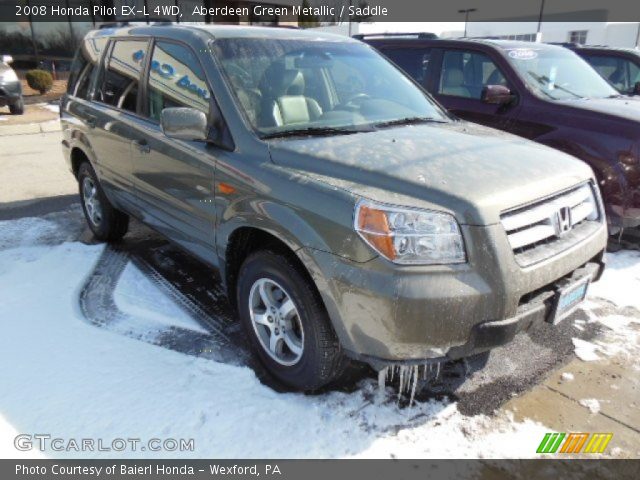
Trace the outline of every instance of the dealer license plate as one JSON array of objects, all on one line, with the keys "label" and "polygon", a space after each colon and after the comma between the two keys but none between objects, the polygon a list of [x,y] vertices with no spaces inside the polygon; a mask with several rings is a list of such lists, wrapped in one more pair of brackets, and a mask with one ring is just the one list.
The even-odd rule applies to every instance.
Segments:
[{"label": "dealer license plate", "polygon": [[556,296],[554,311],[549,320],[552,324],[557,324],[571,314],[581,302],[585,299],[591,278],[591,276],[589,275],[560,290]]}]

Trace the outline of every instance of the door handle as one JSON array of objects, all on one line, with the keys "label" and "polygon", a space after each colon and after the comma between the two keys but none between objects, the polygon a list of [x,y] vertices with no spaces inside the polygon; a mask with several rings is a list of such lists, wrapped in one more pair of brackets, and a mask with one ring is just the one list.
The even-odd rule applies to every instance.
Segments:
[{"label": "door handle", "polygon": [[97,118],[92,116],[88,116],[86,119],[86,124],[89,128],[94,129],[96,126],[97,122]]},{"label": "door handle", "polygon": [[146,140],[134,140],[133,143],[140,153],[147,154],[145,153],[150,153],[150,147]]}]

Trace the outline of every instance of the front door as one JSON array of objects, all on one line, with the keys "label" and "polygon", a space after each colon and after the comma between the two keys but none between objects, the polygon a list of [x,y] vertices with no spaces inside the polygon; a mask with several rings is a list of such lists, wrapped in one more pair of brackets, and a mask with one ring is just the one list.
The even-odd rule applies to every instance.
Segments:
[{"label": "front door", "polygon": [[146,215],[144,220],[169,238],[201,258],[211,263],[216,263],[214,233],[215,217],[214,188],[215,156],[216,148],[204,142],[171,139],[163,134],[160,123],[162,109],[170,107],[189,107],[198,109],[209,115],[212,98],[203,70],[196,55],[190,47],[181,43],[159,40],[153,45],[146,79],[142,113],[146,120],[139,123],[136,135],[131,143],[132,151],[135,189],[141,211]]},{"label": "front door", "polygon": [[483,88],[488,85],[503,85],[513,90],[506,77],[499,67],[485,54],[478,51],[459,49],[447,49],[442,52],[440,74],[433,93],[436,99],[446,108],[455,115],[468,121],[503,130],[510,131],[517,116],[519,109],[516,101],[508,105],[498,105],[485,103],[482,99]]}]

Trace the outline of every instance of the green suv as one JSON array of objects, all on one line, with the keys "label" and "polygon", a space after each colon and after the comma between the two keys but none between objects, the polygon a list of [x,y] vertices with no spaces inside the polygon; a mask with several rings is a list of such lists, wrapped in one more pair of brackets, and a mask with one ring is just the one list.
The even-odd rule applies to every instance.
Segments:
[{"label": "green suv", "polygon": [[607,231],[601,200],[590,167],[570,156],[532,142],[453,118],[413,81],[367,45],[348,38],[307,31],[257,27],[160,25],[104,29],[88,33],[74,61],[67,93],[61,103],[64,154],[79,183],[80,197],[89,227],[99,240],[116,241],[126,234],[130,216],[140,220],[218,271],[257,356],[277,379],[299,390],[312,391],[338,380],[351,361],[365,362],[379,370],[391,365],[420,365],[475,355],[505,343],[536,322],[556,323],[567,316],[585,297],[589,283],[601,275]]}]

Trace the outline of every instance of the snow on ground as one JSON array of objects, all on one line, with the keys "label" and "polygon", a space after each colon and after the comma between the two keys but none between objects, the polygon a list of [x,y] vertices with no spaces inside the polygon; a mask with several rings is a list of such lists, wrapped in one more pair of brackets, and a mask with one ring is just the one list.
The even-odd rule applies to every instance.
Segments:
[{"label": "snow on ground", "polygon": [[600,281],[590,285],[589,296],[607,299],[612,302],[621,307],[630,306],[640,310],[640,251],[622,251],[614,254],[608,254],[606,260],[606,269]]},{"label": "snow on ground", "polygon": [[39,103],[38,106],[51,111],[57,114],[61,113],[60,112],[60,107],[58,104],[44,103]]},{"label": "snow on ground", "polygon": [[[398,408],[393,390],[388,391],[387,401],[377,400],[376,382],[366,381],[353,393],[334,392],[315,396],[277,392],[259,382],[253,370],[185,355],[90,325],[82,317],[78,304],[78,290],[105,246],[66,241],[68,233],[43,218],[0,222],[0,320],[4,334],[0,338],[0,364],[11,367],[0,369],[0,457],[16,458],[13,439],[17,433],[47,433],[62,439],[95,438],[109,444],[115,438],[170,438],[195,440],[195,452],[122,452],[117,457],[159,456],[164,457],[292,458],[303,457],[516,457],[532,455],[547,428],[532,422],[517,423],[510,417],[462,416],[454,403],[436,402],[419,403],[410,408]],[[126,274],[117,294],[121,306],[136,314],[153,304],[167,308],[163,321],[174,313],[159,290],[146,286],[133,269]],[[46,456],[99,457],[113,458],[114,452],[71,452],[48,452]],[[124,290],[130,288],[144,299],[136,303]],[[181,324],[187,321],[184,317],[176,317]],[[26,455],[39,456],[36,450]]]},{"label": "snow on ground", "polygon": [[600,410],[600,402],[596,399],[591,398],[587,399],[582,399],[579,401],[580,405],[581,405],[588,409],[591,413],[592,414],[597,414]]},{"label": "snow on ground", "polygon": [[[575,354],[584,361],[594,361],[603,357],[622,356],[630,360],[636,369],[640,369],[640,251],[622,251],[617,253],[607,255],[605,272],[599,281],[590,285],[589,295],[585,307],[590,323],[596,322],[604,327],[604,335],[590,342],[574,338]],[[603,300],[629,310],[629,315],[601,315],[594,313],[602,304]],[[582,326],[576,321],[577,327]]]},{"label": "snow on ground", "polygon": [[574,380],[574,376],[572,373],[568,372],[563,372],[561,376],[562,381],[568,382]]},{"label": "snow on ground", "polygon": [[157,286],[137,268],[133,264],[129,263],[123,272],[114,293],[115,305],[125,314],[138,319],[148,321],[150,329],[157,324],[180,327],[204,333],[208,332],[195,321],[169,298],[163,295]]},{"label": "snow on ground", "polygon": [[574,352],[578,358],[584,361],[595,361],[601,359],[596,352],[600,349],[598,346],[590,342],[577,338],[571,338],[574,345]]}]

